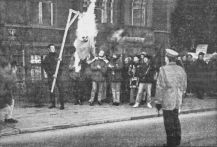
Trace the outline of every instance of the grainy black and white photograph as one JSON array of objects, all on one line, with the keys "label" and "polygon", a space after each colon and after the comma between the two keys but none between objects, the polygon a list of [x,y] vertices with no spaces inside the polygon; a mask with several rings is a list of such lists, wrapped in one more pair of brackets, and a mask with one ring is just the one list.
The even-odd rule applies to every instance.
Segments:
[{"label": "grainy black and white photograph", "polygon": [[0,147],[217,147],[217,0],[0,0]]}]

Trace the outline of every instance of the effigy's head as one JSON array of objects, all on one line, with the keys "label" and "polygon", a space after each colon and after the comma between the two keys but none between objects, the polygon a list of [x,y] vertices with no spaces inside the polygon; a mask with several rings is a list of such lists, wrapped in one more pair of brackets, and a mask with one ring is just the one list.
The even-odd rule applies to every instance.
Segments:
[{"label": "effigy's head", "polygon": [[100,56],[98,57],[104,57],[105,53],[103,50],[100,50],[98,55]]},{"label": "effigy's head", "polygon": [[81,39],[81,41],[86,42],[88,41],[88,36],[82,36]]}]

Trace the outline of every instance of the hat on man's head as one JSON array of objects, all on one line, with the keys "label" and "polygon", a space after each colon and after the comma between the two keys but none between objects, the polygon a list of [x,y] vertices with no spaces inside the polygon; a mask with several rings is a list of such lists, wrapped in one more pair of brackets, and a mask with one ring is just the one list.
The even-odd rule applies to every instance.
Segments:
[{"label": "hat on man's head", "polygon": [[100,50],[98,54],[100,57],[103,57],[105,54],[104,50]]},{"label": "hat on man's head", "polygon": [[151,59],[152,57],[153,56],[146,54],[148,55],[143,56],[146,58]]},{"label": "hat on man's head", "polygon": [[178,56],[180,54],[174,50],[170,49],[166,49],[166,56],[169,57],[174,58]]},{"label": "hat on man's head", "polygon": [[135,57],[140,58],[140,55],[136,54],[138,55],[134,55],[133,58]]},{"label": "hat on man's head", "polygon": [[147,53],[145,52],[141,52],[140,55],[147,55]]},{"label": "hat on man's head", "polygon": [[202,52],[201,52],[197,55],[204,55],[202,56],[206,55]]}]

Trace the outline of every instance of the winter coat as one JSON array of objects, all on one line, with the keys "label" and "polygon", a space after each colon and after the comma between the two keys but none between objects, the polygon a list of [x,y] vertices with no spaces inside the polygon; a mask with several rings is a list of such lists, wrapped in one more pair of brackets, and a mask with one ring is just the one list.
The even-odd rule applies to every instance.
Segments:
[{"label": "winter coat", "polygon": [[141,64],[137,63],[133,63],[129,65],[129,67],[128,74],[130,78],[135,77],[139,77],[139,70],[141,66]]},{"label": "winter coat", "polygon": [[[105,60],[100,58],[98,58],[94,60],[91,64],[91,71],[92,71],[91,75],[91,79],[96,82],[102,82],[106,81],[107,74],[106,76],[107,68],[107,64]],[[102,68],[97,68],[97,66],[99,66]]]},{"label": "winter coat", "polygon": [[124,81],[130,80],[129,79],[129,73],[128,75],[129,65],[131,64],[124,64],[122,70],[122,76]]},{"label": "winter coat", "polygon": [[196,60],[193,64],[193,71],[196,72],[202,72],[207,71],[208,65],[207,67],[207,63],[203,60],[198,60],[200,59]]},{"label": "winter coat", "polygon": [[[57,63],[58,59],[57,54],[55,53],[49,52],[49,53],[42,62],[42,66],[46,73],[47,73],[48,77],[49,78],[53,78],[53,76],[55,73]],[[58,75],[61,75],[62,73],[62,64],[60,64],[59,71],[58,70]]]},{"label": "winter coat", "polygon": [[167,110],[179,109],[181,107],[183,95],[186,91],[187,85],[187,77],[185,72],[183,68],[175,64],[177,63],[174,62],[172,62],[165,66],[162,66],[160,69],[159,75],[157,81],[156,97],[162,104],[162,109]]},{"label": "winter coat", "polygon": [[113,60],[108,64],[112,66],[113,67],[110,67],[108,65],[108,78],[110,82],[122,82],[123,78],[122,79],[122,74],[123,62],[119,59],[115,60]]},{"label": "winter coat", "polygon": [[155,71],[153,66],[149,65],[148,65],[144,63],[144,65],[143,63],[139,69],[139,75],[140,83],[153,83],[154,81],[154,77]]},{"label": "winter coat", "polygon": [[8,105],[11,105],[12,103],[12,89],[14,85],[15,87],[15,81],[16,83],[15,79],[17,79],[11,74],[7,74],[1,71],[0,72],[0,109],[4,108]]}]

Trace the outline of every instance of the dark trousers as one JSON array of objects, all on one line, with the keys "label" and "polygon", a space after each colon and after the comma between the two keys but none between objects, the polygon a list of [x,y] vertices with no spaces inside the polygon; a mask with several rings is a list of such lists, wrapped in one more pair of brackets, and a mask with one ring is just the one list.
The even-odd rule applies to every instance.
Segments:
[{"label": "dark trousers", "polygon": [[[63,88],[61,84],[60,79],[59,81],[57,78],[56,83],[55,85],[58,90],[59,94],[59,101],[61,106],[64,106],[64,101],[63,92],[64,94]],[[55,98],[55,92],[54,90],[52,94],[51,91],[51,89],[53,81],[53,78],[48,77],[48,83],[50,94],[50,100],[51,104],[55,106],[56,103]]]},{"label": "dark trousers", "polygon": [[178,116],[178,109],[173,109],[175,110],[163,110],[163,114],[164,122],[167,138],[167,145],[170,147],[174,147],[180,144],[181,138],[181,127],[180,122]]},{"label": "dark trousers", "polygon": [[77,80],[72,81],[74,82],[74,88],[73,86],[74,90],[73,88],[73,94],[76,102],[81,101],[82,101],[83,94],[84,96],[85,94],[85,90],[83,86],[82,87],[83,82],[82,84],[83,81]]}]

